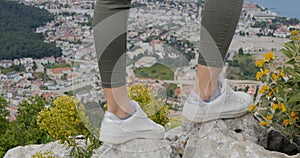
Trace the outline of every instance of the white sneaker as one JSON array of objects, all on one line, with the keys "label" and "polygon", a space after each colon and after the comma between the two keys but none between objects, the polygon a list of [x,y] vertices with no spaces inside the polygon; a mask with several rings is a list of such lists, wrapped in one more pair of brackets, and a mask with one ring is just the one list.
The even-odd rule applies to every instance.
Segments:
[{"label": "white sneaker", "polygon": [[104,119],[103,118],[100,134],[100,140],[105,143],[114,144],[120,144],[136,138],[155,139],[162,139],[164,136],[165,128],[161,125],[156,123],[148,118],[136,101],[130,101],[130,102],[136,110],[134,114],[130,117],[129,118],[124,120],[120,120],[117,116],[110,112],[105,112]]},{"label": "white sneaker", "polygon": [[249,106],[253,103],[252,98],[249,94],[242,92],[237,92],[233,91],[225,81],[223,86],[221,88],[221,95],[214,100],[210,102],[205,102],[200,98],[198,94],[193,91],[192,90],[188,97],[186,101],[185,101],[182,113],[183,117],[193,122],[205,122],[218,119],[225,118],[232,118],[239,117],[247,113],[248,109]]}]

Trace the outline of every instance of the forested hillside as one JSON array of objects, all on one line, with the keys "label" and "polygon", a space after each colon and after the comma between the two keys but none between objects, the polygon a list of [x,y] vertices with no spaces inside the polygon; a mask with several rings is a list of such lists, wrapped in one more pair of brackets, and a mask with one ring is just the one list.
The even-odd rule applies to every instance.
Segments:
[{"label": "forested hillside", "polygon": [[27,6],[14,2],[4,0],[0,0],[0,59],[12,59],[16,58],[25,57],[41,58],[45,56],[52,56],[50,55],[59,56],[61,53],[61,49],[56,47],[54,43],[44,43],[44,38],[42,34],[33,33],[37,27],[44,25],[49,21],[53,20],[54,16],[50,14],[47,10],[41,9],[31,6]]}]

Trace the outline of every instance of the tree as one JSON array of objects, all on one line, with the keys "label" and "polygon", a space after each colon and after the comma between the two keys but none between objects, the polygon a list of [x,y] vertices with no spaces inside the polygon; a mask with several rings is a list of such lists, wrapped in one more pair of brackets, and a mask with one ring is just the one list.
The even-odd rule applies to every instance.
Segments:
[{"label": "tree", "polygon": [[267,22],[265,21],[261,21],[263,22],[256,21],[252,27],[255,28],[263,28],[261,29],[267,28]]},{"label": "tree", "polygon": [[242,47],[240,49],[239,47],[238,54],[240,55],[244,55],[244,51]]},{"label": "tree", "polygon": [[6,130],[8,122],[7,118],[9,115],[9,111],[7,109],[8,105],[7,101],[3,98],[4,97],[0,95],[0,128],[1,126],[0,131],[0,135],[2,135]]},{"label": "tree", "polygon": [[245,36],[245,32],[244,31],[240,31],[239,35],[240,33],[240,36]]},{"label": "tree", "polygon": [[246,92],[248,92],[250,87],[248,86],[250,85],[247,85],[244,90],[244,92],[248,93]]},{"label": "tree", "polygon": [[61,48],[57,47],[55,43],[45,43],[43,34],[38,34],[33,31],[38,27],[41,26],[54,19],[54,16],[44,9],[40,9],[36,7],[32,6],[23,5],[16,2],[0,0],[0,37],[6,37],[4,38],[0,38],[0,59],[12,59],[24,57],[42,58],[42,57],[51,55],[51,54],[57,57],[61,55]]},{"label": "tree", "polygon": [[0,139],[0,149],[2,148],[3,151],[6,151],[11,148],[18,146],[22,146],[30,144],[40,144],[49,142],[52,140],[47,133],[41,130],[37,124],[37,116],[39,112],[43,109],[47,103],[43,98],[36,96],[24,100],[19,106],[18,111],[18,115],[16,116],[16,120],[8,124],[7,130],[5,132]]},{"label": "tree", "polygon": [[37,66],[36,62],[33,62],[33,68],[32,66],[33,71],[36,71],[37,67]]},{"label": "tree", "polygon": [[276,24],[273,24],[269,25],[269,28],[275,31],[277,28]]},{"label": "tree", "polygon": [[298,25],[300,22],[297,18],[290,18],[288,21],[290,25]]},{"label": "tree", "polygon": [[9,112],[6,108],[8,107],[8,103],[6,101],[3,97],[4,96],[0,96],[0,128],[1,126],[0,131],[0,157],[3,157],[6,151],[1,142],[2,142],[2,141],[5,137],[3,136],[5,132],[6,131],[8,126],[8,122],[7,117],[9,116]]}]

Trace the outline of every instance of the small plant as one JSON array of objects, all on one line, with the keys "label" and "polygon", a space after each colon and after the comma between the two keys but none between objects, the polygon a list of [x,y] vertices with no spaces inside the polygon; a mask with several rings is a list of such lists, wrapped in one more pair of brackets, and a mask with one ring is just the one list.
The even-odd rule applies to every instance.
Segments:
[{"label": "small plant", "polygon": [[[60,143],[67,143],[68,147],[71,147],[71,151],[70,155],[79,158],[86,158],[91,157],[93,153],[93,149],[97,148],[101,145],[99,139],[88,130],[87,127],[89,123],[87,118],[84,112],[85,111],[84,106],[77,101],[74,97],[66,96],[60,96],[55,99],[50,107],[51,108],[46,108],[39,113],[38,118],[38,124],[42,130],[46,131],[56,140],[60,140]],[[85,140],[85,144],[81,144],[74,138],[79,135],[83,135]]]},{"label": "small plant", "polygon": [[171,118],[170,119],[168,123],[167,123],[165,127],[166,127],[167,130],[169,130],[177,127],[181,125],[182,124],[181,117],[180,116],[176,116]]},{"label": "small plant", "polygon": [[290,42],[285,43],[284,48],[280,51],[288,58],[287,62],[281,66],[277,66],[274,62],[275,57],[272,51],[264,55],[264,58],[256,61],[256,66],[260,69],[256,74],[256,79],[261,81],[263,84],[258,92],[260,96],[260,100],[257,103],[250,106],[249,110],[256,114],[260,120],[260,125],[267,127],[272,127],[279,131],[283,134],[291,138],[291,142],[295,138],[299,138],[300,136],[300,70],[300,37],[299,32],[295,30],[291,32]]},{"label": "small plant", "polygon": [[51,155],[54,153],[51,151],[45,151],[43,152],[38,152],[31,156],[31,158],[58,158]]}]

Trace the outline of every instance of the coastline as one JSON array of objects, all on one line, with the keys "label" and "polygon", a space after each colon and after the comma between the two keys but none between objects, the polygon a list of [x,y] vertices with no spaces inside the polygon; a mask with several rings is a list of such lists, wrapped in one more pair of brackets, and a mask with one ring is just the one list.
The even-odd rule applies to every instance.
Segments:
[{"label": "coastline", "polygon": [[285,17],[289,19],[291,18],[295,18],[300,19],[300,14],[297,13],[297,6],[300,6],[300,1],[294,0],[291,1],[293,2],[287,2],[283,5],[281,4],[283,4],[282,0],[245,0],[245,2],[249,2],[254,3],[260,7],[267,10],[273,12],[271,13],[276,13],[277,15],[281,17]]}]

